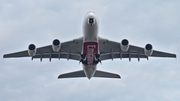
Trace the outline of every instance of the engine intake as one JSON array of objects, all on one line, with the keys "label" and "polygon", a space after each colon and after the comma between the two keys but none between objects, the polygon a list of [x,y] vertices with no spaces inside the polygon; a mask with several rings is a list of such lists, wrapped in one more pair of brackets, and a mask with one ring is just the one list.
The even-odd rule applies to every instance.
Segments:
[{"label": "engine intake", "polygon": [[153,52],[153,48],[151,44],[146,44],[144,51],[145,55],[147,56],[151,56]]},{"label": "engine intake", "polygon": [[61,44],[59,40],[57,39],[55,39],[54,41],[53,39],[52,46],[53,51],[58,52],[60,50]]},{"label": "engine intake", "polygon": [[126,52],[127,50],[128,52],[129,46],[129,41],[127,39],[123,39],[121,42],[120,46],[122,51]]},{"label": "engine intake", "polygon": [[28,47],[28,52],[29,56],[30,56],[32,57],[36,55],[36,46],[34,44],[30,44]]}]

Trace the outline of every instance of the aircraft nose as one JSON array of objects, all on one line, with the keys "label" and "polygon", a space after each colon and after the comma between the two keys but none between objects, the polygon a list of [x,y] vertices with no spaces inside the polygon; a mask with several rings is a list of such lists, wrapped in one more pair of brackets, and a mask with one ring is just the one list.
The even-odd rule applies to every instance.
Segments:
[{"label": "aircraft nose", "polygon": [[90,11],[86,14],[90,14],[93,15],[96,14],[92,11]]}]

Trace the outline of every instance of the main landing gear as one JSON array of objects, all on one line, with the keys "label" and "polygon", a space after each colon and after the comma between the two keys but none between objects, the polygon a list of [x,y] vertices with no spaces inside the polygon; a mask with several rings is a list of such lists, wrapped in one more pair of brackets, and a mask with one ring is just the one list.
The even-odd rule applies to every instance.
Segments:
[{"label": "main landing gear", "polygon": [[83,62],[81,63],[83,64],[87,64],[86,54],[81,54],[81,58],[79,63]]},{"label": "main landing gear", "polygon": [[[100,54],[95,54],[95,57],[93,61],[93,64],[98,64],[100,62],[101,64],[101,60],[98,58],[100,58]],[[83,64],[87,64],[87,61],[86,54],[81,54],[81,58],[79,63],[83,62],[81,63]]]}]

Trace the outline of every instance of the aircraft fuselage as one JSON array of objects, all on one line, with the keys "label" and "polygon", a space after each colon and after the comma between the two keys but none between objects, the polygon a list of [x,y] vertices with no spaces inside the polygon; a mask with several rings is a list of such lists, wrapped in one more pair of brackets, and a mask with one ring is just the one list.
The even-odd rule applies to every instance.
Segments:
[{"label": "aircraft fuselage", "polygon": [[90,79],[94,74],[96,70],[96,66],[98,62],[97,57],[97,56],[99,53],[98,36],[98,26],[97,19],[94,13],[93,12],[89,12],[85,17],[85,19],[83,25],[83,40],[82,49],[82,53],[84,56],[84,62],[82,62],[83,66],[83,69],[86,76]]}]

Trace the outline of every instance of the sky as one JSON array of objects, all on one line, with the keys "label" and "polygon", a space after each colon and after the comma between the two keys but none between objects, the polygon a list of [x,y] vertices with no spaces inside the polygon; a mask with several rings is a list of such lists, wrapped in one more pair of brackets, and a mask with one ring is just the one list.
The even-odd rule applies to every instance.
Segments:
[{"label": "sky", "polygon": [[[2,59],[0,59],[0,101],[80,101],[143,101],[179,101],[180,97],[180,62],[179,58],[180,52],[180,15],[179,11],[180,7],[180,1],[178,0],[127,0],[48,0],[0,0],[0,55]],[[177,54],[177,59],[161,58],[149,58],[149,60],[143,59],[139,62],[136,58],[129,62],[127,58],[122,60],[118,59],[102,61],[102,65],[98,64],[98,70],[102,70],[119,74],[123,78],[119,79],[97,78],[88,79],[86,78],[62,79],[57,79],[58,75],[64,73],[78,70],[82,70],[82,66],[78,61],[61,59],[62,60],[54,59],[50,62],[45,58],[42,63],[38,59],[31,61],[31,58],[3,59],[3,55],[9,53],[26,50],[29,44],[33,43],[38,47],[50,45],[54,39],[58,39],[62,42],[68,41],[82,36],[82,25],[85,14],[91,10],[95,12],[98,18],[99,26],[99,36],[118,42],[125,38],[129,40],[130,44],[143,47],[148,43],[152,44],[155,50],[163,51]]]}]

